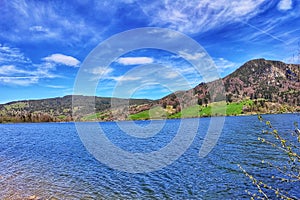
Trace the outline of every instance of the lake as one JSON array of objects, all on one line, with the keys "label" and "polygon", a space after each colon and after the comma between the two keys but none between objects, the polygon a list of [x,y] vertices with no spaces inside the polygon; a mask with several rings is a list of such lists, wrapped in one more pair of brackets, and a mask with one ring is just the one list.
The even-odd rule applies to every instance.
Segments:
[{"label": "lake", "polygon": [[[248,172],[253,174],[258,178],[266,180],[277,172],[266,167],[260,160],[269,160],[279,165],[285,161],[283,154],[267,145],[260,142],[257,138],[263,136],[262,131],[265,126],[254,116],[225,117],[225,123],[220,137],[217,144],[205,158],[199,158],[199,151],[211,118],[201,118],[197,134],[188,150],[173,163],[161,169],[147,173],[129,173],[113,169],[95,159],[86,149],[76,131],[74,123],[56,123],[0,124],[0,199],[24,199],[34,195],[42,199],[249,199],[246,189],[256,191],[249,179],[242,173],[236,164],[241,164]],[[108,138],[116,145],[128,151],[135,152],[145,152],[158,150],[170,142],[176,133],[181,120],[166,120],[162,130],[157,135],[147,138],[135,138],[125,134],[120,130],[115,122],[103,122],[99,123],[106,132]],[[299,122],[299,114],[281,114],[279,115],[263,115],[264,119],[270,120],[279,131],[283,133],[293,130],[293,121]],[[285,189],[300,197],[299,184]],[[147,126],[148,121],[138,121],[138,126]],[[197,119],[182,119],[191,124]],[[125,125],[130,122],[118,122]],[[156,120],[157,125],[163,122]]]}]

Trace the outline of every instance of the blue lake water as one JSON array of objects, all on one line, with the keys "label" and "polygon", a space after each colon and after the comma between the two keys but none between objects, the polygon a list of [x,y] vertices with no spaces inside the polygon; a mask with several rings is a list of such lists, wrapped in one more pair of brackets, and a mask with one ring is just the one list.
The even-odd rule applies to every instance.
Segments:
[{"label": "blue lake water", "polygon": [[[277,171],[271,170],[261,163],[261,160],[269,160],[280,165],[285,159],[282,153],[262,143],[256,139],[263,135],[262,131],[265,126],[257,120],[257,116],[241,116],[237,117],[226,117],[222,133],[215,148],[204,158],[199,158],[199,151],[211,118],[200,118],[200,125],[196,136],[191,145],[183,155],[172,164],[154,172],[134,174],[115,170],[98,161],[86,150],[77,133],[74,123],[9,124],[0,124],[0,199],[26,199],[34,194],[41,199],[249,199],[245,189],[256,191],[250,180],[242,173],[236,164],[241,164],[248,172],[253,174],[258,178],[267,180]],[[148,139],[134,138],[125,134],[120,130],[115,122],[105,122],[100,124],[110,140],[123,149],[133,152],[146,152],[158,150],[170,142],[176,133],[181,120],[166,120],[162,130],[156,135]],[[280,132],[285,133],[293,129],[293,121],[299,122],[299,115],[293,114],[282,114],[280,115],[263,115],[265,119],[270,120]],[[299,185],[288,186],[287,190],[296,195],[300,196]],[[139,126],[147,126],[148,121],[138,121]],[[196,119],[184,119],[191,123]],[[159,125],[160,121],[154,121]]]}]

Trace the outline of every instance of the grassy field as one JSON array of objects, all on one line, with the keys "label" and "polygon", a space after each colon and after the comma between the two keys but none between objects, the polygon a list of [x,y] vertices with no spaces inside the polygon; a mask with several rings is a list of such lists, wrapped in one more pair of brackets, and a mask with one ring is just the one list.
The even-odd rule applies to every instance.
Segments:
[{"label": "grassy field", "polygon": [[108,116],[108,114],[104,112],[100,112],[98,113],[94,113],[83,117],[82,120],[85,121],[94,121],[105,120]]},{"label": "grassy field", "polygon": [[[147,110],[134,114],[128,116],[126,120],[140,120],[157,119],[161,119],[170,118],[168,119],[177,118],[188,118],[201,117],[218,116],[235,115],[239,115],[243,114],[243,106],[248,106],[249,107],[253,105],[253,100],[244,100],[240,102],[227,103],[224,101],[211,103],[206,106],[195,105],[185,108],[180,112],[173,114],[168,113],[166,110],[159,106],[154,107],[149,110]],[[88,115],[83,117],[82,121],[95,121],[104,120],[108,117],[106,112],[102,113],[96,113]]]},{"label": "grassy field", "polygon": [[[170,115],[164,111],[161,107],[157,107],[152,110],[148,111],[144,111],[133,115],[130,115],[128,119],[135,120],[153,119],[158,118],[184,118],[203,117],[214,116],[235,115],[239,115],[243,114],[243,107],[246,106],[250,106],[254,103],[253,102],[252,100],[244,100],[240,102],[236,102],[227,104],[225,101],[221,102],[216,102],[209,104],[206,106],[195,105],[185,108],[180,112]],[[158,115],[151,115],[148,113],[153,113],[157,112],[161,114]]]},{"label": "grassy field", "polygon": [[162,107],[158,106],[156,107],[149,109],[151,110],[147,110],[134,114],[130,115],[128,118],[128,120],[138,120],[155,119],[160,119],[165,118],[169,115],[167,113]]}]

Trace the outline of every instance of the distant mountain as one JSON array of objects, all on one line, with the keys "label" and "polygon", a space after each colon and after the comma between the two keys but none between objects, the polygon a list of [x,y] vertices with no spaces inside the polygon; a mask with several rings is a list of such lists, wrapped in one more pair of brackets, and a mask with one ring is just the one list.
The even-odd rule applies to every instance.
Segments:
[{"label": "distant mountain", "polygon": [[[247,62],[231,74],[221,79],[206,83],[201,83],[192,89],[185,91],[179,91],[168,95],[158,100],[138,99],[124,99],[101,97],[91,97],[79,95],[37,100],[28,100],[12,102],[0,105],[0,122],[40,122],[63,121],[93,121],[98,120],[102,121],[125,120],[131,115],[145,112],[154,107],[160,107],[170,115],[178,113],[185,109],[195,105],[206,107],[214,102],[225,101],[229,104],[249,100],[250,103],[242,105],[242,113],[246,114],[261,113],[273,113],[295,111],[300,111],[300,65],[292,64],[288,64],[278,61],[274,61],[262,59],[256,59]],[[76,99],[75,104],[72,105],[72,98]],[[112,108],[111,102],[115,103]],[[141,118],[146,119],[147,117]]]}]

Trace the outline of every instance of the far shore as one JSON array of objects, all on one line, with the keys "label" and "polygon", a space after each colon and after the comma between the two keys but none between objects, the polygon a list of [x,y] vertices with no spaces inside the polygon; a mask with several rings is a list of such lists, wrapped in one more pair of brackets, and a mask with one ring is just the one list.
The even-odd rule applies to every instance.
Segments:
[{"label": "far shore", "polygon": [[135,120],[131,119],[119,120],[111,120],[107,121],[103,120],[90,120],[70,121],[51,121],[31,122],[19,122],[21,121],[13,122],[12,121],[6,122],[0,122],[0,124],[28,124],[32,123],[36,124],[43,123],[79,123],[90,122],[88,123],[95,122],[119,122],[142,121],[147,121],[158,120],[156,121],[163,120],[172,120],[185,119],[202,118],[221,117],[239,117],[248,116],[267,115],[287,114],[296,114],[300,115],[300,112],[271,112],[267,113],[246,113],[234,115],[217,115],[197,116],[193,117],[175,118],[163,118],[143,119],[139,119]]}]

